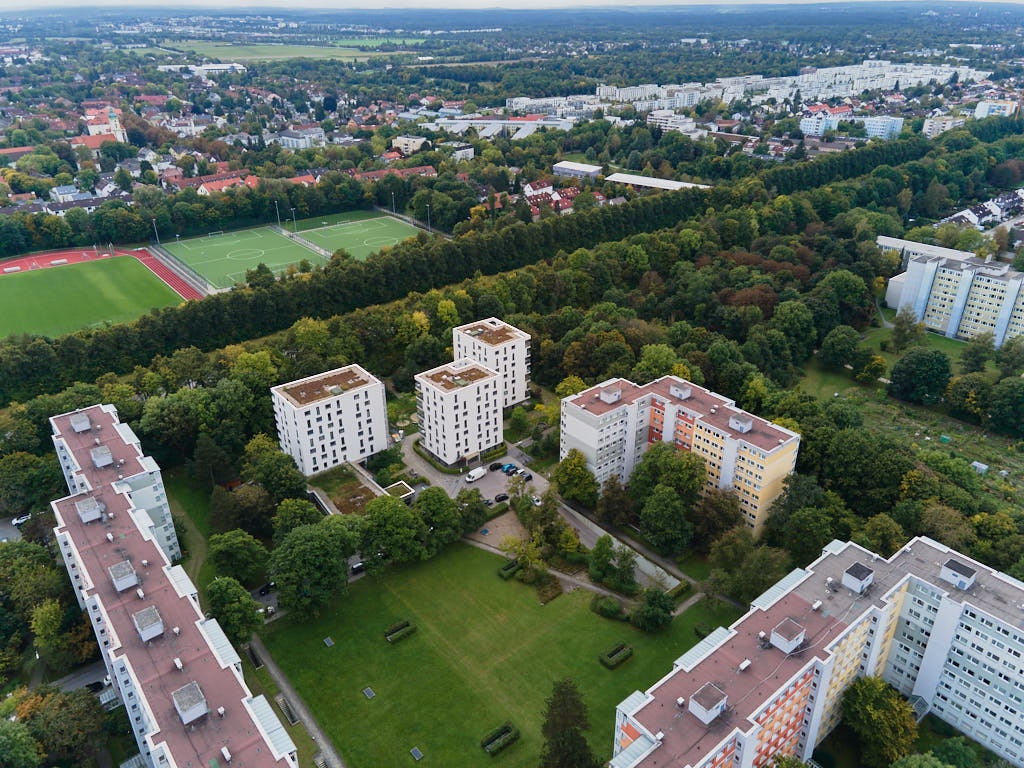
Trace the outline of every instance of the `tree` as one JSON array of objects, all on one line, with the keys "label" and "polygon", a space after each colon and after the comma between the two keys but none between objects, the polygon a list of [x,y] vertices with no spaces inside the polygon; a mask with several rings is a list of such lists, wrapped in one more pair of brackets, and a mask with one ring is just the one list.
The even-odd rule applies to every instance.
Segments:
[{"label": "tree", "polygon": [[193,474],[208,487],[225,482],[231,478],[233,468],[230,456],[215,440],[206,429],[200,431],[193,454]]},{"label": "tree", "polygon": [[870,518],[862,530],[853,538],[857,543],[885,557],[889,557],[906,542],[907,538],[901,526],[897,523],[887,514],[881,513]]},{"label": "tree", "polygon": [[278,505],[273,520],[273,539],[275,546],[280,544],[289,532],[300,525],[315,524],[323,520],[323,514],[315,504],[303,499],[291,499],[282,500]]},{"label": "tree", "polygon": [[462,534],[464,529],[458,506],[455,500],[451,499],[443,489],[435,486],[423,490],[415,500],[413,508],[419,515],[426,528],[424,547],[426,557],[432,557],[445,545],[457,540]]},{"label": "tree", "polygon": [[842,719],[858,738],[860,744],[863,763],[871,768],[882,768],[909,754],[917,738],[917,726],[912,707],[898,692],[879,677],[862,677],[855,680],[844,693],[841,705]]},{"label": "tree", "polygon": [[671,373],[674,365],[680,361],[675,351],[668,344],[648,344],[641,349],[640,357],[632,371],[632,379],[639,383],[644,384]]},{"label": "tree", "polygon": [[655,486],[659,484],[667,485],[676,491],[686,510],[692,506],[705,482],[706,474],[703,458],[697,454],[685,451],[677,451],[671,444],[664,442],[657,442],[648,449],[634,470],[629,480],[629,487],[638,507],[643,507]]},{"label": "tree", "polygon": [[961,512],[943,504],[931,504],[921,513],[920,526],[920,532],[948,546],[961,551],[965,551],[974,544],[976,537],[975,530],[967,521]]},{"label": "tree", "polygon": [[953,768],[941,759],[935,756],[933,751],[922,754],[914,754],[908,755],[897,760],[891,764],[890,768]]},{"label": "tree", "polygon": [[618,475],[612,474],[605,482],[596,509],[598,516],[603,522],[617,525],[621,525],[632,519],[634,513],[633,500],[622,485]]},{"label": "tree", "polygon": [[235,529],[222,534],[216,534],[210,537],[208,559],[221,575],[232,577],[245,584],[254,585],[262,581],[265,576],[269,556],[265,547],[249,533],[240,529]]},{"label": "tree", "polygon": [[511,413],[509,419],[509,430],[518,435],[523,435],[529,430],[529,423],[525,409],[521,406],[517,406]]},{"label": "tree", "polygon": [[958,736],[945,739],[935,746],[932,751],[935,757],[952,768],[981,768],[982,763],[977,754],[965,737]]},{"label": "tree", "polygon": [[764,545],[754,547],[752,534],[747,526],[739,526],[726,534],[711,546],[709,560],[712,570],[706,590],[711,594],[723,593],[737,600],[748,602],[784,576],[788,565],[788,555],[784,551]]},{"label": "tree", "polygon": [[662,589],[650,588],[644,591],[642,601],[633,611],[630,616],[630,621],[633,625],[646,632],[651,632],[663,629],[669,625],[673,619],[674,601]]},{"label": "tree", "polygon": [[910,346],[922,343],[925,337],[926,330],[923,322],[918,321],[916,314],[910,306],[905,305],[897,313],[893,321],[892,345],[897,354]]},{"label": "tree", "polygon": [[733,492],[719,489],[708,490],[693,509],[691,520],[694,527],[694,542],[706,553],[711,545],[725,533],[741,523],[743,518],[738,497]]},{"label": "tree", "polygon": [[593,754],[584,733],[590,728],[586,706],[574,682],[568,678],[554,682],[552,697],[547,698],[542,731],[545,741],[540,764],[541,768],[598,768],[600,762]]},{"label": "tree", "polygon": [[658,484],[649,495],[640,513],[640,527],[643,534],[653,546],[663,554],[672,554],[682,551],[689,543],[693,534],[693,526],[687,518],[687,506],[676,490],[668,485]]},{"label": "tree", "polygon": [[983,372],[989,360],[993,358],[995,353],[994,344],[994,334],[990,332],[985,332],[976,335],[969,340],[963,350],[960,357],[961,370],[965,373]]},{"label": "tree", "polygon": [[0,457],[0,510],[4,515],[15,516],[22,515],[32,510],[43,508],[49,500],[60,495],[63,478],[55,456],[40,457],[19,451]]},{"label": "tree", "polygon": [[0,717],[0,755],[3,755],[3,768],[36,768],[42,763],[42,748],[31,735],[26,724]]},{"label": "tree", "polygon": [[457,495],[455,500],[462,522],[462,533],[469,533],[479,528],[489,518],[489,510],[479,490],[475,488],[469,489],[463,488]]},{"label": "tree", "polygon": [[996,354],[996,363],[1000,370],[1000,378],[1007,378],[1018,374],[1024,371],[1024,333],[1005,340]]},{"label": "tree", "polygon": [[801,761],[793,756],[777,754],[774,758],[772,765],[772,768],[811,768],[808,764]]},{"label": "tree", "polygon": [[833,368],[840,369],[851,362],[859,341],[859,334],[855,329],[847,325],[839,325],[828,332],[822,343],[819,355],[823,364]]},{"label": "tree", "polygon": [[259,605],[245,588],[236,579],[229,577],[220,577],[207,586],[207,595],[210,611],[229,639],[236,644],[246,643],[262,623],[262,617],[259,611]]},{"label": "tree", "polygon": [[1024,379],[1017,377],[1003,379],[992,387],[989,405],[989,414],[992,423],[999,431],[1016,436],[1024,437]]},{"label": "tree", "polygon": [[124,167],[120,167],[115,171],[114,178],[114,182],[121,190],[126,192],[131,190],[133,182],[131,174]]},{"label": "tree", "polygon": [[247,446],[243,460],[242,476],[245,481],[261,485],[270,495],[276,504],[287,498],[305,498],[307,484],[306,479],[296,466],[294,459],[276,448],[269,451],[258,450],[251,452],[255,442],[267,436],[261,434],[254,437]]},{"label": "tree", "polygon": [[355,551],[355,536],[344,519],[336,523],[332,518],[326,518],[317,524],[299,526],[288,533],[271,555],[269,571],[279,588],[278,598],[281,605],[303,616],[315,616],[327,600],[346,588],[348,573],[348,560]]},{"label": "tree", "polygon": [[560,494],[567,500],[576,501],[585,507],[592,509],[597,504],[598,494],[598,483],[592,472],[588,469],[584,455],[578,449],[571,449],[555,468],[552,474],[552,479],[557,485]]},{"label": "tree", "polygon": [[426,537],[426,525],[421,517],[397,498],[390,496],[374,498],[366,504],[361,531],[360,548],[369,569],[377,571],[386,561],[403,562],[419,559],[425,556],[426,551],[423,543]]},{"label": "tree", "polygon": [[935,349],[916,348],[909,351],[893,366],[890,376],[889,392],[895,397],[911,402],[926,404],[938,402],[945,392],[951,376],[950,362],[947,354]]},{"label": "tree", "polygon": [[612,562],[615,552],[614,543],[612,537],[606,534],[599,538],[590,552],[588,564],[590,577],[595,581],[602,581],[608,576],[612,569]]},{"label": "tree", "polygon": [[797,564],[807,564],[821,555],[822,550],[834,537],[834,529],[833,522],[825,511],[814,507],[805,507],[793,513],[785,524],[785,547]]},{"label": "tree", "polygon": [[273,498],[261,485],[244,485],[232,491],[227,491],[219,486],[215,487],[211,495],[211,517],[215,527],[221,530],[229,530],[233,528],[241,528],[260,538],[266,538],[272,536],[272,522],[275,510]]},{"label": "tree", "polygon": [[789,300],[781,303],[776,307],[771,320],[772,327],[784,335],[789,345],[794,363],[800,364],[809,358],[814,348],[816,339],[816,332],[813,315],[807,305],[800,301]]},{"label": "tree", "polygon": [[103,740],[103,726],[105,715],[97,697],[83,688],[70,692],[62,692],[46,686],[41,686],[26,694],[16,705],[15,713],[19,721],[24,722],[32,738],[44,747],[48,758],[70,758],[76,761],[83,761],[98,749]]}]

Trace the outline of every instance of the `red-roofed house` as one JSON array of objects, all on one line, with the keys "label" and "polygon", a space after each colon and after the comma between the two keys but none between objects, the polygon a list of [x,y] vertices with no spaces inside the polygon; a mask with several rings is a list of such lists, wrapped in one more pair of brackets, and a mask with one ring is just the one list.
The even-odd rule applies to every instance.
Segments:
[{"label": "red-roofed house", "polygon": [[98,134],[94,135],[86,135],[74,137],[69,142],[73,147],[82,146],[88,147],[92,152],[94,157],[98,157],[100,148],[104,141],[109,141],[118,142],[117,136],[110,134]]}]

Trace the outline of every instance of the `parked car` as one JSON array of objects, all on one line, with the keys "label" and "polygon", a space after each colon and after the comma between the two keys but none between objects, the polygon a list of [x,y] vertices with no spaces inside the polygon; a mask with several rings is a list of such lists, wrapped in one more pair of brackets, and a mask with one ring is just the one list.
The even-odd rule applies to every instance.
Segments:
[{"label": "parked car", "polygon": [[534,506],[541,506],[542,502],[540,498],[533,494],[530,498],[531,501]]},{"label": "parked car", "polygon": [[509,495],[505,493],[498,493],[494,498],[494,502],[497,503],[508,501]]},{"label": "parked car", "polygon": [[523,480],[527,482],[532,481],[533,478],[532,473],[526,472],[520,475],[523,479]]},{"label": "parked car", "polygon": [[515,465],[508,465],[510,466],[504,470],[505,474],[509,476],[515,475],[518,469]]},{"label": "parked car", "polygon": [[31,516],[30,514],[26,514],[18,517],[12,518],[11,522],[13,526],[19,527],[30,520]]},{"label": "parked car", "polygon": [[105,688],[104,682],[100,681],[96,681],[89,683],[85,686],[88,691],[92,693],[97,693]]},{"label": "parked car", "polygon": [[496,463],[492,463],[489,467],[489,471],[494,471],[501,470],[503,466],[501,462],[494,462]]},{"label": "parked car", "polygon": [[501,470],[507,474],[516,470],[517,468],[515,464],[507,463],[501,466]]},{"label": "parked car", "polygon": [[490,499],[483,499],[483,503],[488,507],[492,506],[494,502]]},{"label": "parked car", "polygon": [[365,571],[365,563],[360,561],[356,563],[351,566],[351,574],[357,574],[361,573]]},{"label": "parked car", "polygon": [[485,476],[486,472],[482,467],[478,467],[473,469],[466,475],[465,480],[466,483],[471,483]]},{"label": "parked car", "polygon": [[277,589],[276,582],[270,581],[261,587],[257,593],[261,596],[266,596],[271,592]]}]

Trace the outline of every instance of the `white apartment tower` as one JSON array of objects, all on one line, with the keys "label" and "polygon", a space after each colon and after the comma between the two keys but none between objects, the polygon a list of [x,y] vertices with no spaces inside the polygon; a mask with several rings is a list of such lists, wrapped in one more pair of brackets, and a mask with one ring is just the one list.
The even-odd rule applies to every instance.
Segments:
[{"label": "white apartment tower", "polygon": [[502,443],[502,377],[492,369],[470,358],[462,358],[416,375],[417,410],[421,429],[419,445],[445,464],[450,466],[475,459],[482,453]]},{"label": "white apartment tower", "polygon": [[523,331],[497,318],[493,317],[453,328],[453,359],[469,358],[496,372],[500,378],[500,408],[508,408],[529,399],[528,387],[530,372],[530,336]]},{"label": "white apartment tower", "polygon": [[387,448],[388,425],[384,384],[357,364],[344,367],[273,387],[271,391],[279,440],[282,451],[293,457],[299,469],[308,477],[347,462],[358,461]]}]

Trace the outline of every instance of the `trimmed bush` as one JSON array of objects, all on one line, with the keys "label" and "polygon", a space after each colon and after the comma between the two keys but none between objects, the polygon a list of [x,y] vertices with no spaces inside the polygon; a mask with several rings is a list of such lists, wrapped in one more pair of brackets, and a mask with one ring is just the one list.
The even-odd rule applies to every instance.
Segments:
[{"label": "trimmed bush", "polygon": [[694,627],[694,631],[697,636],[702,639],[708,636],[714,629],[708,624],[703,622],[699,622]]},{"label": "trimmed bush", "polygon": [[416,626],[407,621],[401,621],[386,629],[384,634],[386,641],[392,644],[412,634],[416,631]]},{"label": "trimmed bush", "polygon": [[626,618],[622,605],[619,600],[613,597],[595,594],[590,601],[590,609],[604,618],[623,620]]},{"label": "trimmed bush", "polygon": [[514,560],[510,560],[499,569],[498,570],[498,574],[502,579],[507,580],[513,577],[521,568],[520,564]]},{"label": "trimmed bush", "polygon": [[502,444],[492,449],[481,454],[481,462],[485,463],[494,459],[505,456],[508,452],[507,445],[503,442]]},{"label": "trimmed bush", "polygon": [[493,756],[516,741],[520,735],[519,729],[509,721],[507,721],[500,726],[486,735],[481,741],[481,746],[489,755]]},{"label": "trimmed bush", "polygon": [[608,669],[613,669],[620,665],[633,655],[633,648],[625,643],[621,643],[598,656],[598,660]]},{"label": "trimmed bush", "polygon": [[676,602],[680,602],[678,600],[692,590],[692,585],[687,580],[682,580],[677,585],[666,592],[666,594]]}]

